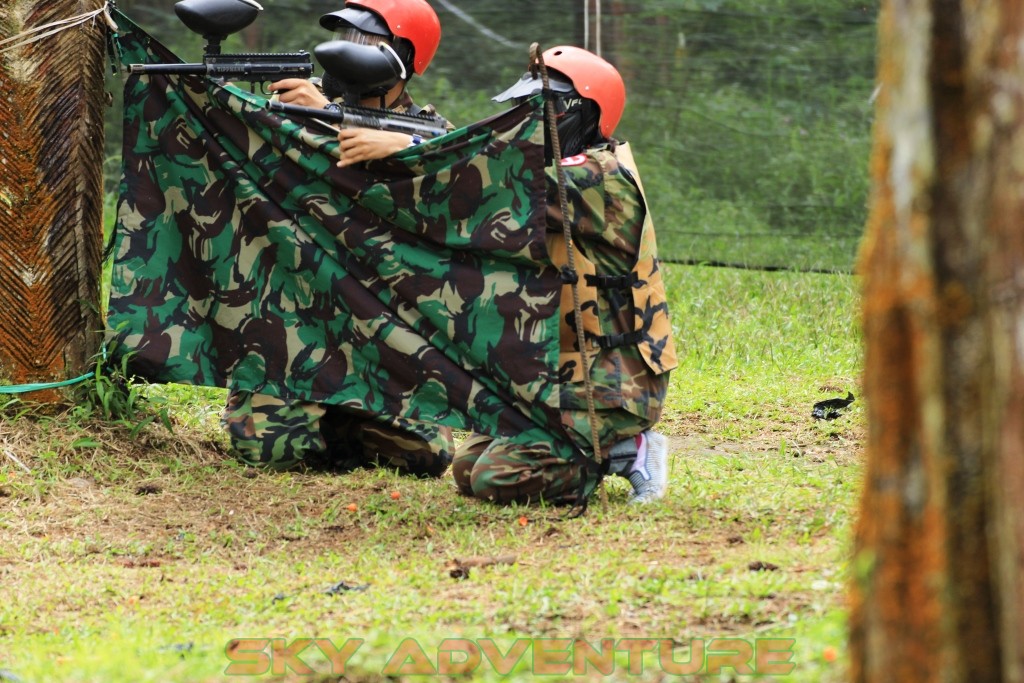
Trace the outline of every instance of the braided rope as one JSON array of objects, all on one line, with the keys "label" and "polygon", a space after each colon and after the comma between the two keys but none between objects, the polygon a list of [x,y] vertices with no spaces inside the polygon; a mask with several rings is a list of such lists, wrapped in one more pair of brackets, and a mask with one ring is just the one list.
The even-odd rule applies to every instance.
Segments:
[{"label": "braided rope", "polygon": [[[565,172],[559,161],[561,157],[561,147],[557,129],[553,99],[547,95],[550,91],[548,73],[541,54],[538,43],[533,43],[530,48],[531,62],[539,68],[545,95],[545,104],[555,163],[563,232],[567,253],[567,265],[571,272],[575,273],[574,250],[569,221],[567,191],[565,185]],[[587,355],[587,344],[581,308],[578,283],[578,276],[571,284],[575,328],[578,340],[587,406],[588,416],[590,422],[593,456],[596,463],[600,464],[603,459],[600,447],[598,424]],[[605,492],[602,487],[602,503]]]}]

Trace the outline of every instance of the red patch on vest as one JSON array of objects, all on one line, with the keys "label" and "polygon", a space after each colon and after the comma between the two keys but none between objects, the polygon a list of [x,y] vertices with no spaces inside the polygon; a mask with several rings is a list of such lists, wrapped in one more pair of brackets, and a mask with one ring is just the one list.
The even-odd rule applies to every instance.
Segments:
[{"label": "red patch on vest", "polygon": [[575,166],[582,165],[587,161],[587,156],[583,154],[578,154],[580,155],[576,155],[562,159],[560,163],[561,166]]}]

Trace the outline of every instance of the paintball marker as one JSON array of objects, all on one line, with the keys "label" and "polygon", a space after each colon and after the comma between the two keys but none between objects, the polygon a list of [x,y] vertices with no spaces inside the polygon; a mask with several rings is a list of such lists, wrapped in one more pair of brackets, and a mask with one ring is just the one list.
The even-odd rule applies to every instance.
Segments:
[{"label": "paintball marker", "polygon": [[252,23],[263,8],[254,0],[181,0],[174,5],[175,13],[188,29],[203,36],[206,41],[203,63],[150,64],[130,64],[129,73],[158,74],[203,74],[221,83],[235,80],[246,81],[252,84],[270,82],[286,78],[309,78],[313,72],[313,66],[309,53],[304,50],[290,53],[246,53],[222,54],[220,44],[222,40]]},{"label": "paintball marker", "polygon": [[441,136],[448,132],[445,120],[441,116],[402,114],[383,109],[345,105],[333,105],[329,110],[281,103],[277,101],[270,101],[269,108],[293,117],[313,119],[345,126],[369,128],[404,133],[409,135],[430,138]]},{"label": "paintball marker", "polygon": [[335,40],[319,44],[314,50],[315,56],[327,74],[332,77],[335,87],[341,87],[344,105],[332,104],[324,109],[288,104],[271,99],[269,109],[294,117],[312,119],[346,126],[372,128],[428,138],[438,137],[448,132],[445,119],[437,115],[398,113],[385,109],[360,106],[356,104],[361,98],[360,94],[392,84],[405,75],[405,69],[394,52],[383,46],[362,45],[342,40]]}]

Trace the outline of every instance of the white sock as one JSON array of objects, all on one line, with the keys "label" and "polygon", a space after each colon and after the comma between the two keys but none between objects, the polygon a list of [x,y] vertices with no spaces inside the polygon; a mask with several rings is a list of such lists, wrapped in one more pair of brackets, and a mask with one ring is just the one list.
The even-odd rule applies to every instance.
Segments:
[{"label": "white sock", "polygon": [[647,439],[643,432],[636,436],[637,454],[633,466],[629,473],[639,472],[643,476],[644,480],[649,480],[651,475],[646,471]]}]

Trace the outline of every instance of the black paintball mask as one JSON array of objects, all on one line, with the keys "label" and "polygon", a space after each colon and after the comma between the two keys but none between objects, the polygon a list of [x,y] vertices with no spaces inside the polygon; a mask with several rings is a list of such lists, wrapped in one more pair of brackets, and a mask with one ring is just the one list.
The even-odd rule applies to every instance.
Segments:
[{"label": "black paintball mask", "polygon": [[320,25],[333,31],[333,40],[316,46],[314,52],[325,73],[321,83],[325,96],[332,100],[341,98],[352,105],[365,98],[380,97],[382,108],[385,94],[396,84],[408,80],[412,72],[413,48],[410,42],[392,35],[383,19],[373,11],[349,7],[320,17]]},{"label": "black paintball mask", "polygon": [[[565,158],[580,154],[587,148],[603,140],[599,130],[600,110],[596,102],[581,95],[575,88],[570,79],[558,72],[549,69],[549,87],[552,92],[557,130],[560,146],[561,156]],[[540,92],[544,86],[540,76],[527,71],[518,82],[498,95],[492,97],[492,101],[503,102],[511,100],[518,104]],[[553,156],[551,140],[546,135],[545,150],[545,162],[550,164]]]}]

